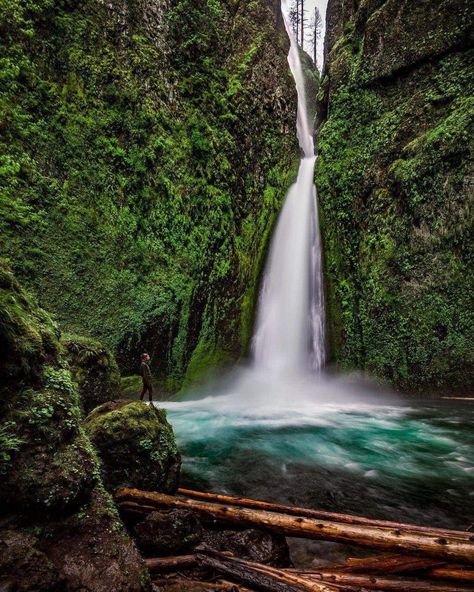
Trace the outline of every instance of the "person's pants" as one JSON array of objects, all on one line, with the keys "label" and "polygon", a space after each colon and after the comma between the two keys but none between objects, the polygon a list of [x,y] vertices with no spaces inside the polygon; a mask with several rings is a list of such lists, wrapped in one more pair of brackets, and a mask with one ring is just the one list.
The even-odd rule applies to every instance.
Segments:
[{"label": "person's pants", "polygon": [[151,383],[147,383],[143,382],[143,386],[142,391],[140,396],[140,400],[144,401],[143,400],[145,393],[148,392],[149,399],[150,403],[152,401],[153,389]]}]

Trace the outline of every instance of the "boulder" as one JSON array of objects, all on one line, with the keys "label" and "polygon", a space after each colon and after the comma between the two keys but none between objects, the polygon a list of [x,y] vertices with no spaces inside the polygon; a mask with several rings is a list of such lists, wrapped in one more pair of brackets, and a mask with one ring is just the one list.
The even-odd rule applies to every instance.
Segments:
[{"label": "boulder", "polygon": [[255,529],[248,529],[241,531],[227,531],[207,530],[202,538],[202,542],[213,549],[223,552],[230,552],[243,559],[265,564],[276,567],[290,567],[291,563],[288,545],[284,536],[272,534]]},{"label": "boulder", "polygon": [[66,590],[65,580],[60,575],[58,570],[42,551],[38,549],[38,538],[32,535],[14,530],[0,530],[0,590],[7,592],[62,592]]},{"label": "boulder", "polygon": [[50,522],[43,532],[41,547],[54,565],[67,581],[69,590],[82,590],[90,592],[148,592],[150,588],[149,574],[135,546],[120,521],[115,507],[108,493],[99,485],[93,491],[88,501],[75,513],[63,519]]},{"label": "boulder", "polygon": [[197,544],[202,540],[203,532],[202,526],[197,516],[192,512],[180,510],[172,510],[170,511],[158,511],[150,513],[145,520],[137,524],[134,529],[134,534],[135,540],[140,550],[146,554],[152,556],[161,556],[181,553],[187,551]]},{"label": "boulder", "polygon": [[58,329],[48,316],[19,285],[8,270],[0,265],[0,426],[0,525],[0,591],[59,592],[73,590],[92,592],[147,592],[151,586],[148,572],[134,544],[126,533],[111,498],[102,484],[98,458],[83,427],[78,390],[60,347]]},{"label": "boulder", "polygon": [[73,380],[77,383],[82,407],[85,413],[89,413],[94,408],[106,402],[119,398],[120,390],[120,374],[113,354],[99,342],[88,338],[68,335],[62,338],[63,347],[71,369]]},{"label": "boulder", "polygon": [[102,461],[102,472],[105,485],[112,493],[122,487],[134,487],[145,490],[172,493],[177,490],[181,463],[181,459],[171,425],[167,421],[165,411],[143,403],[120,400],[107,403],[94,410],[85,420],[85,428],[97,450]]}]

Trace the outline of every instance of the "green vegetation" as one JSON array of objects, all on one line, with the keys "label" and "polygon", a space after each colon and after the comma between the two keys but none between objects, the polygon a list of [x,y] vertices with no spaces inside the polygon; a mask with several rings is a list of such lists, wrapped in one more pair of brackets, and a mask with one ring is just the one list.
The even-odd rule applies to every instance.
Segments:
[{"label": "green vegetation", "polygon": [[294,120],[293,84],[287,68],[284,35],[275,35],[273,9],[263,1],[232,7],[222,2],[179,0],[166,10],[133,2],[109,6],[89,0],[76,5],[48,0],[2,0],[0,15],[0,249],[19,278],[41,298],[41,305],[54,313],[66,331],[97,337],[118,354],[122,370],[136,372],[137,352],[149,348],[155,368],[170,389],[179,389],[192,358],[190,379],[196,378],[212,364],[241,355],[246,350],[255,302],[253,287],[261,266],[270,229],[291,178],[296,151],[293,133],[288,133]]},{"label": "green vegetation", "polygon": [[141,402],[115,401],[98,407],[86,418],[85,428],[98,452],[102,462],[103,478],[107,488],[112,492],[121,487],[134,487],[148,491],[162,491],[173,494],[178,485],[181,460],[172,428],[166,418],[166,412]]},{"label": "green vegetation", "polygon": [[[78,389],[63,355],[57,327],[29,294],[23,290],[6,267],[0,263],[0,365],[2,369],[0,385],[0,414],[2,421],[0,432],[0,499],[2,526],[0,533],[0,546],[3,550],[0,569],[16,585],[29,581],[24,587],[40,591],[61,590],[66,586],[77,589],[96,589],[105,569],[111,569],[112,587],[117,590],[138,592],[148,588],[148,575],[124,529],[111,499],[103,487],[97,455],[83,428]],[[67,563],[79,565],[87,564],[89,569],[78,572]]]},{"label": "green vegetation", "polygon": [[[417,46],[417,21],[413,21],[412,53],[406,57],[382,45],[371,45],[376,33],[356,15],[343,28],[332,49],[320,99],[320,109],[329,113],[320,130],[316,179],[319,191],[325,254],[330,331],[333,358],[341,367],[364,369],[408,391],[463,390],[474,383],[472,283],[473,247],[472,204],[473,184],[472,169],[474,125],[472,51],[458,45],[437,58],[441,32],[432,30],[430,54],[424,28],[437,25],[425,15],[418,34],[421,50]],[[394,25],[401,28],[398,34],[406,43],[406,16]],[[432,56],[421,63],[413,64],[418,51]],[[393,72],[390,78],[377,79],[376,67],[383,74]],[[460,17],[457,22],[460,37],[465,23]],[[464,2],[450,2],[452,12]],[[378,19],[384,20],[385,5],[377,14]]]},{"label": "green vegetation", "polygon": [[120,374],[114,357],[109,350],[100,343],[94,340],[77,336],[65,335],[61,340],[64,350],[64,355],[68,360],[71,370],[73,380],[77,383],[80,397],[81,406],[85,414],[102,403],[116,399],[120,393]]}]

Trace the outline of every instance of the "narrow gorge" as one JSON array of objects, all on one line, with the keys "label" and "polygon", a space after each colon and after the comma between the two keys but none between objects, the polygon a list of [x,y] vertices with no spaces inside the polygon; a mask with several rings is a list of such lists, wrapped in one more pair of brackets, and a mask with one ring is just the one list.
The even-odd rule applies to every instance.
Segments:
[{"label": "narrow gorge", "polygon": [[473,583],[474,365],[473,207],[474,189],[474,14],[469,0],[80,0],[0,0],[0,592],[322,592],[378,590],[466,592]]}]

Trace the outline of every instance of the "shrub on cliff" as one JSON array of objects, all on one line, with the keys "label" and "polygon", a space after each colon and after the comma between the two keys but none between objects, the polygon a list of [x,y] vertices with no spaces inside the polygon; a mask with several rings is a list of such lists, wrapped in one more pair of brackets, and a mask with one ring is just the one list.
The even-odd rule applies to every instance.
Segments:
[{"label": "shrub on cliff", "polygon": [[131,402],[122,400],[104,404],[92,412],[85,421],[85,427],[101,458],[103,465],[103,481],[111,492],[121,487],[133,487],[149,490],[171,493],[177,490],[181,460],[171,425],[167,421],[165,412],[141,402]]}]

